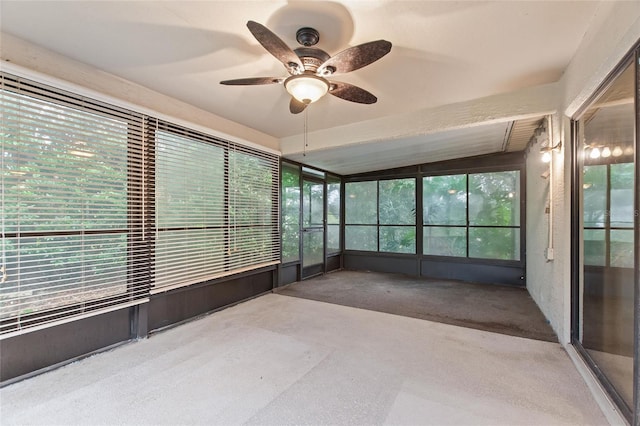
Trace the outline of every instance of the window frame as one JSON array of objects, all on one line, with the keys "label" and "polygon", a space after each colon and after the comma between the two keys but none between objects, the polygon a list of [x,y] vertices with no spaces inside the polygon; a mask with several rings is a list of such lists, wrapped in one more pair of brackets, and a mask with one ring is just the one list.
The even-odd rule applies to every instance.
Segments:
[{"label": "window frame", "polygon": [[[417,193],[418,189],[418,182],[416,176],[400,176],[396,177],[388,177],[376,179],[368,179],[349,181],[345,182],[345,219],[344,221],[345,235],[347,227],[375,227],[376,241],[376,250],[352,249],[348,249],[345,241],[345,251],[369,253],[379,253],[387,255],[408,255],[415,256],[418,252],[418,219],[417,215],[418,207]],[[381,199],[380,194],[380,182],[387,182],[395,180],[413,180],[414,188],[414,208],[415,212],[413,224],[389,223],[382,223],[380,219],[380,203]],[[376,198],[375,203],[376,207],[375,211],[376,219],[375,223],[348,223],[346,211],[347,187],[350,184],[366,182],[376,182]],[[407,252],[389,251],[381,250],[381,230],[385,228],[395,228],[393,227],[404,228],[413,228],[414,232],[414,252]]]},{"label": "window frame", "polygon": [[[421,222],[422,233],[426,227],[443,228],[462,228],[466,229],[466,254],[464,257],[460,256],[453,256],[429,254],[425,254],[423,247],[421,256],[426,259],[431,259],[436,260],[440,259],[460,263],[477,263],[496,265],[511,265],[524,266],[526,262],[526,206],[525,202],[526,196],[526,176],[524,163],[520,165],[484,166],[464,169],[456,168],[452,168],[448,170],[438,170],[434,172],[424,172],[420,174],[422,184],[425,177],[461,175],[466,175],[466,224],[462,225],[427,225]],[[492,225],[471,225],[469,218],[469,175],[475,174],[490,173],[508,172],[516,170],[519,174],[519,225],[498,226]],[[469,257],[469,230],[473,228],[486,229],[517,229],[519,238],[519,259],[505,259],[474,257]],[[425,191],[422,187],[420,191]]]}]

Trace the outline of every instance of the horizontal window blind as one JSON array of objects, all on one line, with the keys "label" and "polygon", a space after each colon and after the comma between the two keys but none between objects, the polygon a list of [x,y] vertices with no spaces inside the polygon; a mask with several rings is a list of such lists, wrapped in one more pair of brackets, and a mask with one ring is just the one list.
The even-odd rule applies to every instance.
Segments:
[{"label": "horizontal window blind", "polygon": [[266,155],[232,143],[229,149],[229,175],[227,186],[229,208],[228,239],[228,266],[231,271],[243,269],[251,265],[255,265],[273,262],[280,260],[279,243],[279,170],[278,161],[275,156]]},{"label": "horizontal window blind", "polygon": [[223,140],[151,117],[0,72],[2,155],[2,176],[0,266],[0,335],[5,336],[24,330],[145,302],[153,291],[163,291],[277,263],[279,259],[278,197],[279,159],[277,155]]},{"label": "horizontal window blind", "polygon": [[155,141],[153,174],[155,183],[155,272],[154,291],[163,291],[274,263],[279,260],[278,199],[278,156],[238,145],[178,126],[152,120],[149,130]]},{"label": "horizontal window blind", "polygon": [[145,161],[143,133],[143,117],[139,114],[5,74],[0,74],[2,151],[2,223],[0,298],[0,332],[6,333],[72,316],[98,311],[145,298],[148,294],[149,277],[148,248],[143,227],[144,199],[143,165]]}]

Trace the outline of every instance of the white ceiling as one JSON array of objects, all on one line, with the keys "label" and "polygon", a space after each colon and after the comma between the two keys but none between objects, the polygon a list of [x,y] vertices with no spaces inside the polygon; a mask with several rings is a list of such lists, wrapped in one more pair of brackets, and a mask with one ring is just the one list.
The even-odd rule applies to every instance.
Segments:
[{"label": "white ceiling", "polygon": [[[599,2],[567,1],[415,1],[355,0],[336,2],[302,1],[1,1],[1,30],[39,46],[100,69],[282,140],[303,133],[303,114],[293,115],[288,112],[288,96],[281,85],[243,87],[219,85],[220,80],[258,76],[286,76],[285,68],[259,45],[245,26],[249,19],[266,25],[292,47],[296,47],[295,32],[299,27],[310,26],[321,32],[318,46],[332,55],[350,46],[382,38],[393,42],[392,52],[372,65],[334,79],[356,84],[378,96],[378,104],[362,105],[327,96],[309,107],[309,127],[313,132],[386,118],[501,94],[558,81],[580,43],[596,11]],[[353,146],[337,147],[302,158],[299,152],[282,152],[287,156],[339,173],[365,171],[416,163],[415,150],[424,158],[443,159],[502,150],[503,126],[489,125],[421,137],[407,130],[382,140],[359,141]],[[438,152],[447,144],[456,144],[445,156]],[[376,155],[378,162],[361,160],[364,155]]]}]

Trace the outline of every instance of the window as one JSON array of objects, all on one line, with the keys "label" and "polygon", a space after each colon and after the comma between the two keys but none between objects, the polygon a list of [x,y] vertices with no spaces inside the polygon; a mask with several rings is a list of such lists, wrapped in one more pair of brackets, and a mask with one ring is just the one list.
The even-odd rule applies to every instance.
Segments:
[{"label": "window", "polygon": [[375,251],[398,253],[415,253],[416,249],[415,234],[416,213],[415,194],[415,178],[393,179],[380,181],[356,182],[348,182],[345,187],[345,249],[352,250]]},{"label": "window", "polygon": [[279,178],[278,171],[278,161],[276,155],[261,154],[255,150],[244,148],[238,145],[230,145],[228,152],[229,161],[228,170],[228,211],[229,217],[228,230],[229,236],[227,252],[228,256],[228,270],[232,272],[258,266],[276,263],[280,259],[278,215],[279,204],[278,189]]},{"label": "window", "polygon": [[468,175],[469,188],[468,195],[469,232],[468,239],[468,257],[513,260],[520,260],[520,175],[518,171],[499,172],[472,174]]},{"label": "window", "polygon": [[520,171],[502,171],[497,172],[433,176],[423,177],[423,253],[429,255],[464,257],[509,260],[520,260]]},{"label": "window", "polygon": [[277,158],[266,154],[259,155],[253,150],[243,148],[194,131],[159,121],[154,132],[155,148],[155,222],[156,226],[154,291],[160,291],[208,280],[246,269],[271,264],[279,259],[278,241],[277,186],[278,179]]},{"label": "window", "polygon": [[638,235],[636,211],[638,193],[637,170],[638,112],[638,84],[640,73],[637,67],[638,55],[636,50],[634,60],[630,57],[602,87],[575,122],[575,169],[572,183],[573,205],[573,232],[572,251],[577,260],[573,270],[573,342],[583,355],[590,360],[601,377],[606,377],[604,387],[611,395],[621,413],[631,422],[633,417],[634,397],[634,359],[637,355],[634,339],[638,325],[637,308],[637,264]]},{"label": "window", "polygon": [[181,136],[167,131],[157,130],[155,134],[155,154],[156,158],[155,213],[156,234],[155,253],[155,277],[154,288],[166,287],[205,280],[215,272],[225,271],[225,239],[224,178],[224,149],[215,145]]},{"label": "window", "polygon": [[281,237],[282,245],[282,263],[299,261],[300,255],[300,171],[299,167],[283,162],[281,173],[281,215],[282,233]]},{"label": "window", "polygon": [[584,250],[584,261],[585,265],[633,268],[634,264],[633,253],[633,223],[634,219],[633,196],[634,165],[631,161],[624,163],[583,165],[583,192]]},{"label": "window", "polygon": [[379,181],[379,221],[380,225],[379,232],[379,251],[383,252],[404,253],[416,253],[416,241],[415,228],[416,218],[415,185],[416,181],[413,177],[406,179],[396,179]]},{"label": "window", "polygon": [[0,278],[0,333],[5,335],[35,326],[126,307],[146,301],[152,291],[161,291],[276,263],[279,259],[278,190],[278,156],[253,149],[97,101],[6,74],[0,73],[2,153],[2,228]]},{"label": "window", "polygon": [[377,251],[377,181],[369,181],[367,182],[350,182],[345,184],[345,249],[350,250]]},{"label": "window", "polygon": [[467,176],[463,175],[431,176],[423,178],[423,252],[428,255],[459,256],[465,257],[467,252]]},{"label": "window", "polygon": [[0,289],[2,334],[55,320],[61,317],[83,314],[134,303],[146,297],[149,277],[146,268],[139,268],[145,249],[142,226],[142,117],[137,114],[14,77],[2,74],[2,181],[3,185],[2,212],[2,285]]},{"label": "window", "polygon": [[341,248],[340,239],[340,211],[341,207],[340,186],[340,179],[331,177],[329,176],[327,180],[327,252],[328,254],[340,252]]}]

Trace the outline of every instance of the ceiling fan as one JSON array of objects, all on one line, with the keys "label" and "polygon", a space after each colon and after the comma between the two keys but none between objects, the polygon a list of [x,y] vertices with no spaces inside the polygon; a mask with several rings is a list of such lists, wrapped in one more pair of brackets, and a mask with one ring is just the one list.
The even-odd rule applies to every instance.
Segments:
[{"label": "ceiling fan", "polygon": [[361,88],[347,83],[329,80],[330,76],[347,73],[359,69],[376,61],[390,52],[392,44],[385,40],[378,40],[351,47],[333,56],[314,46],[320,39],[318,31],[308,27],[300,28],[296,34],[296,40],[303,46],[292,50],[276,35],[266,27],[254,21],[248,21],[247,26],[252,34],[263,47],[284,65],[290,77],[255,77],[221,81],[220,84],[229,85],[247,85],[284,84],[287,91],[291,95],[290,108],[291,113],[297,114],[303,111],[309,104],[318,100],[327,93],[348,101],[365,104],[372,104],[378,101],[376,96]]}]

